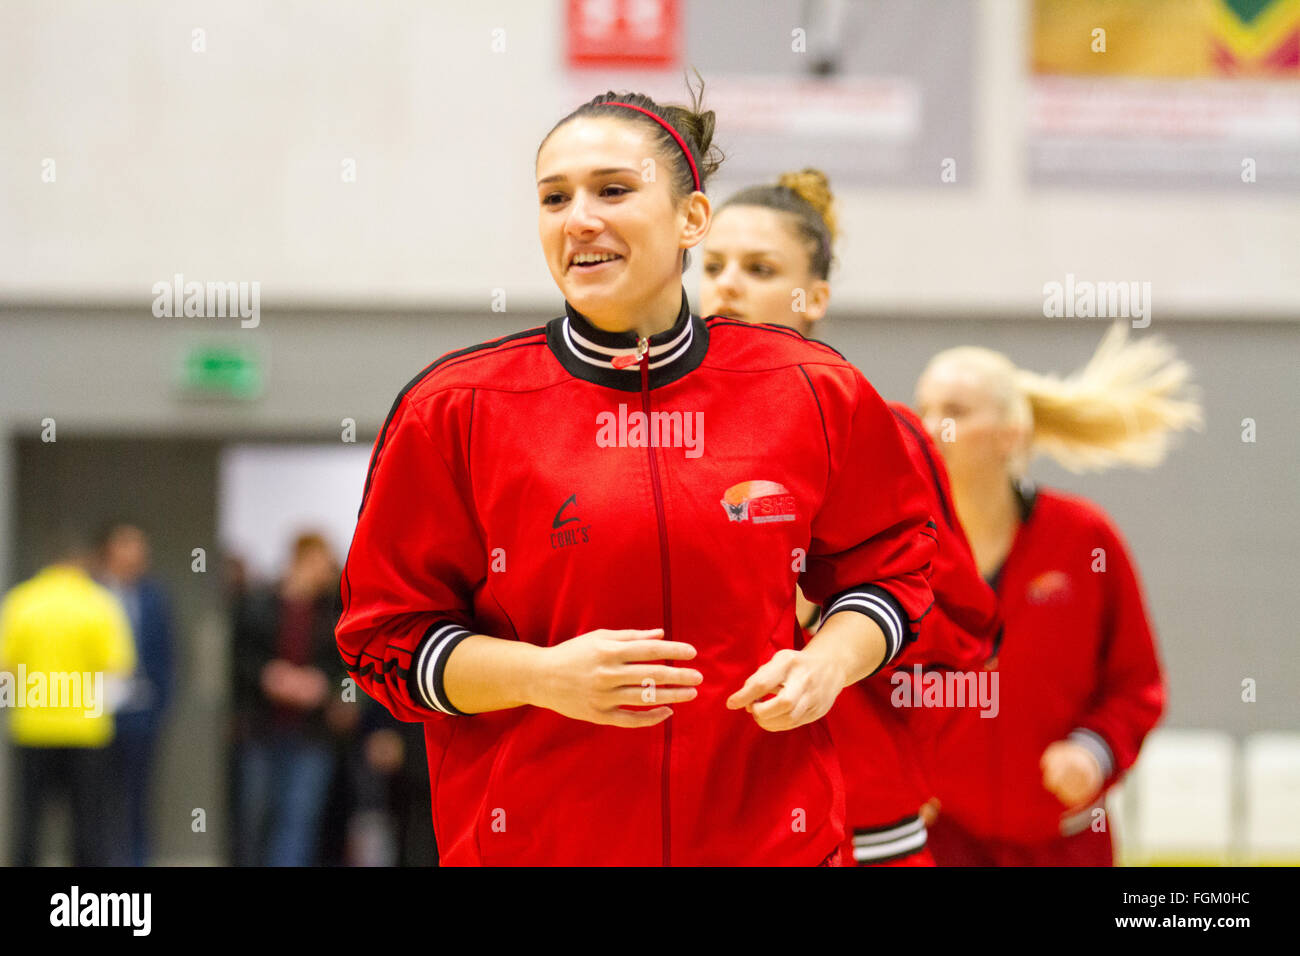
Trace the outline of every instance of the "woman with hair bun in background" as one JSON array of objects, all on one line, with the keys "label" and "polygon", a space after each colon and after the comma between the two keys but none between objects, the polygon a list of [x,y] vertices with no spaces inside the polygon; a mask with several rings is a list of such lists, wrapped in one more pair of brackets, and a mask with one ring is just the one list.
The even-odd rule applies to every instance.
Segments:
[{"label": "woman with hair bun in background", "polygon": [[1102,509],[1084,498],[1031,484],[1025,476],[1031,455],[1041,451],[1076,473],[1125,465],[1150,468],[1164,460],[1172,433],[1201,424],[1201,408],[1184,394],[1190,371],[1160,339],[1127,340],[1127,327],[1119,322],[1108,331],[1088,364],[1064,380],[1019,369],[1003,354],[970,345],[941,352],[930,361],[917,383],[917,402],[926,427],[936,438],[947,462],[957,510],[980,569],[997,591],[1006,629],[998,661],[1000,707],[996,720],[959,712],[943,734],[930,741],[938,815],[931,828],[931,849],[939,865],[1112,865],[1114,847],[1103,807],[1105,793],[1131,765],[1165,705],[1164,681],[1135,566],[1120,533]]},{"label": "woman with hair bun in background", "polygon": [[[919,638],[892,662],[890,671],[870,678],[841,694],[827,719],[845,774],[849,831],[844,850],[846,860],[862,865],[932,865],[919,808],[930,792],[920,760],[916,711],[904,711],[890,703],[899,682],[912,682],[912,666],[978,669],[994,654],[1000,626],[994,594],[980,578],[969,547],[954,514],[941,456],[916,416],[901,403],[888,403],[914,467],[923,479],[937,547],[930,577],[935,603],[923,622]],[[806,336],[827,311],[830,297],[829,272],[837,229],[828,177],[814,168],[783,174],[776,184],[745,188],[720,206],[703,247],[702,311],[745,321],[784,327]],[[799,593],[801,640],[810,639],[820,609]]]}]

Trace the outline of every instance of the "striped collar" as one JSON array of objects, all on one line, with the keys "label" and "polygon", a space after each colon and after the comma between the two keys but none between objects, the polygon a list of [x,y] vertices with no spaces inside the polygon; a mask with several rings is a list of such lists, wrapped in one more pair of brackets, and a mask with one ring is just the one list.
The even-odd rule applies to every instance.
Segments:
[{"label": "striped collar", "polygon": [[[635,358],[638,336],[634,331],[612,332],[597,328],[566,301],[566,314],[547,323],[547,344],[562,366],[572,375],[593,383],[624,391],[639,391],[641,387],[641,371],[639,362],[616,368],[611,361],[618,357]],[[699,366],[707,351],[709,334],[705,321],[691,313],[684,287],[679,315],[672,327],[649,338],[649,388],[656,388],[677,380]]]}]

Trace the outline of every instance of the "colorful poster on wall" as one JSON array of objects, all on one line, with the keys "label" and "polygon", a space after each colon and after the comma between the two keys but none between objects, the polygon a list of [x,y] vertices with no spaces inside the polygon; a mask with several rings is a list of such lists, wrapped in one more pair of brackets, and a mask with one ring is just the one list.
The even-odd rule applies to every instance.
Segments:
[{"label": "colorful poster on wall", "polygon": [[[973,5],[936,0],[571,0],[567,7],[565,105],[571,108],[605,90],[643,90],[662,102],[685,103],[686,81],[697,69],[705,82],[704,105],[717,113],[717,142],[728,158],[718,178],[719,187],[774,179],[782,171],[816,165],[829,175],[833,186],[964,186],[977,174],[970,157]],[[660,27],[678,34],[666,37]]]},{"label": "colorful poster on wall", "polygon": [[1038,184],[1071,185],[1207,186],[1300,189],[1300,0],[1034,0],[1032,7],[1029,137],[1031,179]]}]

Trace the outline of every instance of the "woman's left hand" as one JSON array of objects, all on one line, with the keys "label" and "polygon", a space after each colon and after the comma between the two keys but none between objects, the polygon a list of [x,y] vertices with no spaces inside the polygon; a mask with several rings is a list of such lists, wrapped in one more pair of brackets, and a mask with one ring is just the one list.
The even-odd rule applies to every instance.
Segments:
[{"label": "woman's left hand", "polygon": [[1104,779],[1096,757],[1086,748],[1076,742],[1068,740],[1058,740],[1048,746],[1040,759],[1043,786],[1068,808],[1079,808],[1087,805],[1099,795]]},{"label": "woman's left hand", "polygon": [[[790,730],[819,719],[828,713],[840,691],[845,685],[845,676],[839,666],[827,656],[812,654],[806,649],[802,651],[782,649],[748,678],[743,686],[725,702],[728,709],[747,709],[760,727],[771,732]],[[760,700],[768,694],[776,694],[768,700]]]}]

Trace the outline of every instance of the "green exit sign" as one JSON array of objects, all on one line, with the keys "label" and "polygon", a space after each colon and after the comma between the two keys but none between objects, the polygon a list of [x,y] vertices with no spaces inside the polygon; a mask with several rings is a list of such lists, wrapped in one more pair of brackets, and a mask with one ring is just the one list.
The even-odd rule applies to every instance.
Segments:
[{"label": "green exit sign", "polygon": [[192,397],[251,399],[261,394],[264,386],[263,361],[256,350],[246,346],[230,344],[203,344],[188,347],[183,354],[179,382],[182,392]]}]

